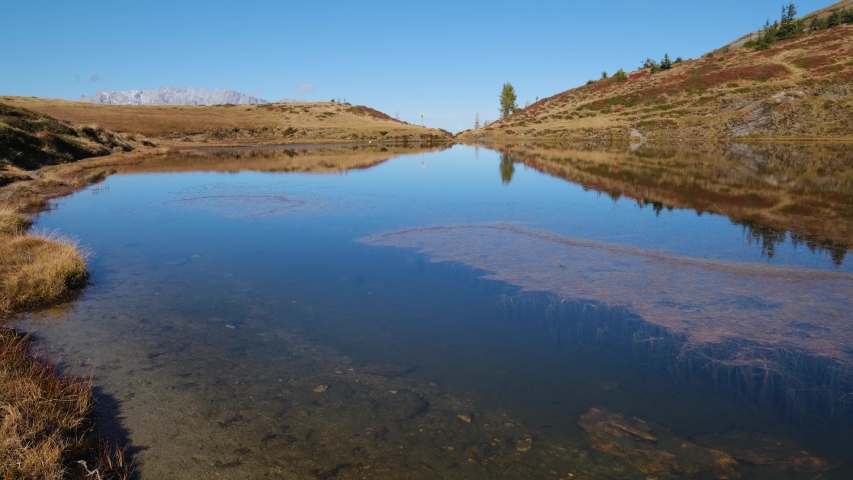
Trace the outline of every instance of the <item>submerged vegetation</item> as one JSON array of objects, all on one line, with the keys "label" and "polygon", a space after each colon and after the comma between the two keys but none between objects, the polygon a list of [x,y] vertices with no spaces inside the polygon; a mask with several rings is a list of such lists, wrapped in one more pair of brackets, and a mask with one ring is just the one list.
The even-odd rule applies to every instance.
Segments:
[{"label": "submerged vegetation", "polygon": [[[525,292],[549,292],[545,312],[534,312],[534,318],[548,320],[545,330],[553,334],[558,346],[572,344],[588,351],[592,347],[617,348],[639,358],[641,364],[654,366],[679,380],[709,383],[753,405],[772,409],[786,420],[806,425],[819,419],[826,425],[853,425],[853,404],[848,396],[853,389],[853,354],[846,345],[852,330],[840,312],[849,310],[853,293],[853,277],[849,274],[692,258],[557,235],[550,232],[527,229],[507,224],[483,226],[436,226],[391,232],[361,240],[368,244],[412,248],[429,256],[432,262],[458,262],[487,271],[486,278],[510,282]],[[507,301],[508,308],[517,308],[518,301]]]}]

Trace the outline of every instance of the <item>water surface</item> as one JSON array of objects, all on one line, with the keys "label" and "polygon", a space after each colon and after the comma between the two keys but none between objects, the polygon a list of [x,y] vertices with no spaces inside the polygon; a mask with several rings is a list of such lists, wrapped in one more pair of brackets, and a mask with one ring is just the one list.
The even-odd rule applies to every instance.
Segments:
[{"label": "water surface", "polygon": [[[850,307],[853,267],[846,254],[850,183],[836,152],[751,147],[675,154],[671,150],[514,147],[495,150],[463,146],[422,150],[368,146],[342,148],[242,149],[179,153],[122,168],[102,184],[62,200],[39,220],[39,227],[75,236],[92,251],[92,284],[72,306],[25,320],[75,373],[93,373],[105,418],[115,418],[139,450],[135,457],[142,478],[494,478],[677,478],[848,478],[853,435],[845,395],[850,395]],[[821,173],[796,167],[799,158],[810,155],[829,166]],[[715,196],[687,197],[683,186],[698,181]],[[652,173],[624,172],[633,164],[654,166]],[[788,205],[814,205],[808,213]]]}]

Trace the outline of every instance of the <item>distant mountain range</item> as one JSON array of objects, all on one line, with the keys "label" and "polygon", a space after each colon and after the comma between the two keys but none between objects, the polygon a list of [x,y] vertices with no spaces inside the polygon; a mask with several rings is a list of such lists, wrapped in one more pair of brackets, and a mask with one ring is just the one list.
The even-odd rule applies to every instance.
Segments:
[{"label": "distant mountain range", "polygon": [[99,91],[90,97],[81,96],[79,100],[85,102],[103,104],[130,105],[204,105],[237,104],[241,105],[270,103],[266,100],[261,99],[233,90],[215,90],[211,92],[203,89],[197,90],[193,88],[185,89],[174,87],[161,87],[155,90],[108,91]]}]

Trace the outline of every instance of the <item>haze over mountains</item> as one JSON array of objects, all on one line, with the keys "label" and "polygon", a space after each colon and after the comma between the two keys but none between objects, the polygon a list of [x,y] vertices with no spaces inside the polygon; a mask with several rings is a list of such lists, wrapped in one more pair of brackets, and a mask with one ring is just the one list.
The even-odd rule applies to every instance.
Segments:
[{"label": "haze over mountains", "polygon": [[221,90],[217,89],[211,92],[203,89],[197,90],[193,88],[185,89],[174,87],[161,87],[155,90],[107,91],[99,91],[90,97],[81,96],[79,100],[85,102],[103,104],[128,105],[209,105],[232,104],[244,105],[253,104],[264,104],[270,102],[233,90]]}]

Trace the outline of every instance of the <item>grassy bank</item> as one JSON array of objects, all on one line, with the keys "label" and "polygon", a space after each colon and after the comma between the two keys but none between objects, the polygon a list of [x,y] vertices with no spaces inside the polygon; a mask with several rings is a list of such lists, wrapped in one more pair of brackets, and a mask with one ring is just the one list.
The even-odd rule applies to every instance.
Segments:
[{"label": "grassy bank", "polygon": [[[11,329],[0,328],[0,478],[22,480],[73,478],[87,478],[80,459],[91,469],[97,469],[102,479],[128,477],[128,470],[122,450],[101,444],[96,429],[91,382],[59,373],[49,361],[36,355],[31,339]],[[116,162],[116,157],[92,160],[94,165],[72,164],[50,167],[47,172],[36,172],[32,178],[8,185],[0,191],[0,316],[0,322],[14,313],[38,308],[69,298],[87,283],[86,252],[72,240],[53,234],[29,234],[31,214],[48,207],[48,199],[68,194],[89,184],[92,179],[103,178],[103,164]],[[117,155],[124,160],[128,155]]]},{"label": "grassy bank", "polygon": [[60,374],[49,361],[38,359],[34,352],[31,338],[9,329],[0,329],[0,478],[11,480],[44,480],[64,478],[86,478],[81,459],[92,470],[97,470],[102,479],[127,478],[129,468],[124,462],[122,449],[104,447],[94,433],[92,382],[88,380]]}]

